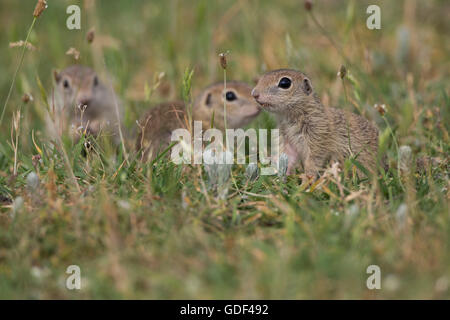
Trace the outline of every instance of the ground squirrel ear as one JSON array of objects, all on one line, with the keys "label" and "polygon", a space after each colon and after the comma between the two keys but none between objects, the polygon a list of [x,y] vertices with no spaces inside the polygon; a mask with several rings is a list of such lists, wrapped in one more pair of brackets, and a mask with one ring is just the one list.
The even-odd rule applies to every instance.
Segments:
[{"label": "ground squirrel ear", "polygon": [[311,94],[313,90],[310,80],[308,78],[304,78],[303,83],[303,89],[306,94],[309,95]]},{"label": "ground squirrel ear", "polygon": [[61,79],[61,75],[60,74],[57,70],[53,70],[53,76],[57,84],[58,83],[59,83]]},{"label": "ground squirrel ear", "polygon": [[205,104],[207,107],[211,107],[211,97],[212,97],[211,93],[208,93],[206,98],[205,100]]}]

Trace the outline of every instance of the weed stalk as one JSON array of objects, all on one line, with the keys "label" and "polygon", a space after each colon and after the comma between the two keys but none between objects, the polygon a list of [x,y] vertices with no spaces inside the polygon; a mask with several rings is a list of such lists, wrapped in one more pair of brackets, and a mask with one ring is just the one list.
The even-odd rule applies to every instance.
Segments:
[{"label": "weed stalk", "polygon": [[7,105],[10,99],[15,83],[18,73],[23,63],[24,58],[27,47],[29,37],[37,20],[37,17],[35,16],[29,29],[24,43],[23,45],[22,52],[20,58],[19,63],[15,71],[8,94],[3,106],[0,118],[0,128],[2,123]]}]

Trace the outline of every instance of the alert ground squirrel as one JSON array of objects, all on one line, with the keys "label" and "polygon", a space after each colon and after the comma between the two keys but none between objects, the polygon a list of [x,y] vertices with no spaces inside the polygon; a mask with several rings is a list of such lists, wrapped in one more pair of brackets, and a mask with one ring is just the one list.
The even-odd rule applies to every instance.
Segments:
[{"label": "alert ground squirrel", "polygon": [[[59,134],[69,131],[78,140],[81,132],[85,132],[90,135],[96,136],[100,135],[111,135],[113,142],[117,144],[120,140],[119,135],[119,125],[122,112],[122,107],[112,88],[110,88],[102,83],[95,71],[88,67],[80,65],[72,65],[59,72],[54,71],[55,88],[54,93],[50,99],[50,106],[54,108],[55,126]],[[116,104],[119,109],[119,118],[117,117]]]},{"label": "alert ground squirrel", "polygon": [[375,173],[378,144],[378,129],[366,119],[353,113],[340,109],[324,107],[314,91],[310,80],[301,72],[288,69],[281,69],[266,73],[261,77],[251,94],[264,110],[274,113],[277,117],[281,140],[280,150],[288,155],[288,173],[292,173],[295,166],[301,162],[307,176],[314,177],[318,174],[319,170],[325,167],[328,161],[337,161],[341,162],[347,158],[352,156],[370,171]]},{"label": "alert ground squirrel", "polygon": [[[251,95],[251,86],[245,83],[236,81],[227,82],[226,90],[225,91],[223,83],[216,83],[204,89],[194,100],[192,110],[192,121],[202,121],[203,131],[211,127],[212,118],[214,113],[214,127],[218,129],[223,130],[225,126],[224,121],[224,98],[226,102],[227,122],[227,128],[231,129],[244,127],[259,114],[260,108]],[[136,141],[136,151],[144,150],[143,158],[147,160],[152,158],[170,145],[172,131],[179,128],[186,128],[188,122],[186,108],[183,102],[179,101],[177,102],[163,103],[152,108],[144,115],[140,121],[140,125],[142,129]]]}]

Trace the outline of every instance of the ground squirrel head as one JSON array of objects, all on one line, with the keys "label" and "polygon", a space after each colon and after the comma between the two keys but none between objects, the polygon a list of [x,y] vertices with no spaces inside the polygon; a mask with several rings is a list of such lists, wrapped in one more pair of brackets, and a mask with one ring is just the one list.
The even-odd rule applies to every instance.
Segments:
[{"label": "ground squirrel head", "polygon": [[251,86],[245,83],[236,81],[228,81],[226,87],[225,91],[223,83],[216,83],[206,88],[197,98],[194,104],[195,120],[211,121],[214,112],[214,123],[216,128],[220,129],[224,129],[224,102],[226,102],[227,122],[227,128],[239,128],[245,126],[259,114],[260,108],[251,95]]},{"label": "ground squirrel head", "polygon": [[101,99],[103,98],[101,92],[104,91],[104,86],[100,81],[95,71],[88,67],[79,65],[73,65],[61,71],[54,71],[53,75],[56,83],[56,90],[62,99],[63,108],[64,107],[72,108],[70,107],[88,108],[93,105],[101,105]]},{"label": "ground squirrel head", "polygon": [[267,73],[260,77],[256,86],[252,91],[252,95],[257,102],[261,105],[263,109],[273,112],[282,112],[287,108],[294,106],[308,105],[312,102],[315,102],[317,98],[314,92],[311,82],[307,76],[301,72],[290,69],[279,69]]}]

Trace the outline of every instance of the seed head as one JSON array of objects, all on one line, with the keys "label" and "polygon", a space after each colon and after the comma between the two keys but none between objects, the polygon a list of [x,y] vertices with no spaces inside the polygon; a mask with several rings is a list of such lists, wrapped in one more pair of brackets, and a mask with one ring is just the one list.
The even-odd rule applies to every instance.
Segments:
[{"label": "seed head", "polygon": [[76,61],[77,60],[80,58],[80,52],[76,49],[72,47],[66,52],[66,55],[72,55]]},{"label": "seed head", "polygon": [[341,77],[339,78],[344,79],[347,73],[346,67],[343,65],[341,65],[341,66],[338,73],[337,72],[338,77]]},{"label": "seed head", "polygon": [[225,71],[227,67],[227,62],[226,55],[229,53],[220,53],[219,56],[221,68],[222,67]]},{"label": "seed head", "polygon": [[90,44],[94,41],[95,35],[95,29],[93,28],[89,30],[87,34],[86,38],[89,44]]},{"label": "seed head", "polygon": [[38,18],[47,7],[47,3],[46,0],[38,0],[37,4],[36,5],[34,10],[33,15],[35,18]]},{"label": "seed head", "polygon": [[26,93],[22,96],[22,100],[25,104],[31,101],[33,101],[33,96],[30,94]]},{"label": "seed head", "polygon": [[385,104],[375,104],[374,107],[379,113],[382,117],[387,112],[387,108],[386,108]]},{"label": "seed head", "polygon": [[33,155],[32,158],[32,163],[35,168],[37,167],[37,166],[41,161],[41,155],[39,154],[35,154],[37,155]]},{"label": "seed head", "polygon": [[13,121],[12,121],[14,129],[17,133],[19,131],[20,127],[21,111],[19,110],[15,113],[13,113]]},{"label": "seed head", "polygon": [[304,6],[307,11],[311,11],[312,9],[312,1],[310,0],[305,0],[304,2]]},{"label": "seed head", "polygon": [[14,42],[9,43],[9,47],[11,48],[20,47],[26,46],[26,49],[31,51],[35,51],[36,49],[37,48],[30,43],[29,42],[25,43],[25,41],[21,40],[20,41]]}]

